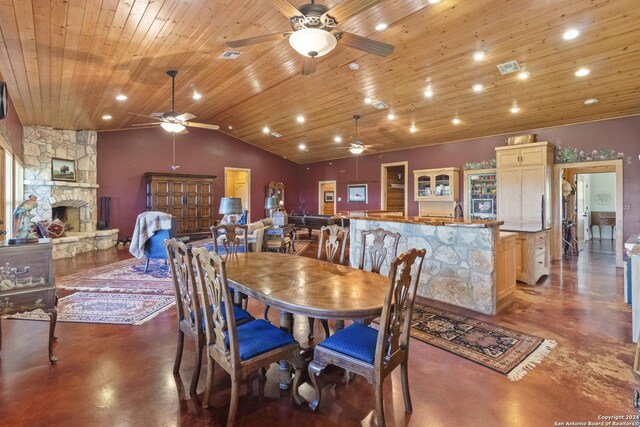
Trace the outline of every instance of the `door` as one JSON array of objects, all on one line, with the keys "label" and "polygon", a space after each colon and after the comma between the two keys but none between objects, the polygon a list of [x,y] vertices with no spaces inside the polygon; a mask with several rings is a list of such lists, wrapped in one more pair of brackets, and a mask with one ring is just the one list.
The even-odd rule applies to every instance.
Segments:
[{"label": "door", "polygon": [[499,198],[498,205],[498,220],[505,222],[505,228],[511,227],[519,225],[522,219],[521,209],[522,179],[522,174],[520,169],[506,169],[500,171],[497,177],[497,193]]},{"label": "door", "polygon": [[319,181],[318,214],[323,215],[336,215],[336,202],[335,193],[336,181]]},{"label": "door", "polygon": [[[545,171],[543,166],[536,166],[532,167],[521,168],[522,180],[521,194],[522,200],[521,209],[523,224],[543,227],[542,215],[543,203],[542,199],[545,189]],[[544,200],[545,205],[550,201]]]},{"label": "door", "polygon": [[589,176],[581,174],[577,175],[576,194],[576,219],[577,221],[576,230],[578,245],[578,251],[584,249],[586,243],[589,239],[589,196],[588,192],[589,184]]},{"label": "door", "polygon": [[249,217],[251,216],[250,199],[251,199],[250,192],[250,169],[234,168],[225,168],[225,197],[233,197],[240,198],[243,209],[250,211],[246,222],[249,222]]},{"label": "door", "polygon": [[407,203],[408,197],[407,180],[408,162],[399,162],[395,163],[381,164],[381,210],[385,210],[390,212],[397,213],[401,212],[403,215],[407,215]]}]

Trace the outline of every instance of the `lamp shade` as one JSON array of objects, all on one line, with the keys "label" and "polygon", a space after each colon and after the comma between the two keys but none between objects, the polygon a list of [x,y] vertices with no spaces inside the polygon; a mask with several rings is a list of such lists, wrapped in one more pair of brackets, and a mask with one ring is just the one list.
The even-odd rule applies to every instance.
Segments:
[{"label": "lamp shade", "polygon": [[336,36],[326,30],[315,28],[306,28],[294,32],[289,37],[289,42],[293,49],[302,55],[309,57],[320,57],[328,53],[336,47],[337,43]]},{"label": "lamp shade", "polygon": [[242,207],[241,198],[222,197],[220,203],[219,214],[227,215],[232,214],[242,214]]},{"label": "lamp shade", "polygon": [[279,201],[277,197],[271,196],[273,197],[267,197],[265,201],[265,209],[277,209],[279,206]]}]

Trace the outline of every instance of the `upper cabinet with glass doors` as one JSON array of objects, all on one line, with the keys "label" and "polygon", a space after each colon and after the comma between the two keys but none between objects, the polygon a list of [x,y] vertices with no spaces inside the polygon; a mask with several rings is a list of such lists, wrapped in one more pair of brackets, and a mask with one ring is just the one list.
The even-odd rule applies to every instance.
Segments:
[{"label": "upper cabinet with glass doors", "polygon": [[459,183],[459,168],[446,168],[442,169],[414,170],[414,201],[455,201],[459,200],[458,181]]}]

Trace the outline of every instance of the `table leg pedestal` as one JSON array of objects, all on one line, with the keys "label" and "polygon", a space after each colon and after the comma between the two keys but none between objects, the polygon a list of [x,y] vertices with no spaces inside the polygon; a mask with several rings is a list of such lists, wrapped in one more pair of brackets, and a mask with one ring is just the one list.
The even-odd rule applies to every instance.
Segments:
[{"label": "table leg pedestal", "polygon": [[[279,388],[282,390],[289,390],[291,387],[292,378],[291,375],[291,370],[292,368],[289,362],[283,360],[279,362]],[[280,310],[280,328],[291,335],[293,331],[293,314]]]}]

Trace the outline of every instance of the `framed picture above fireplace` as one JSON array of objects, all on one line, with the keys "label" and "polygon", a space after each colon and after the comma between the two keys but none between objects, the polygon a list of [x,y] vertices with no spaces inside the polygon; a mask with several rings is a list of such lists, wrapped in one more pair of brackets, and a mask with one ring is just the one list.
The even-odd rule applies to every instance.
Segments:
[{"label": "framed picture above fireplace", "polygon": [[72,182],[76,182],[76,165],[75,160],[64,159],[58,158],[52,158],[51,169],[52,176],[52,180],[68,181]]}]

